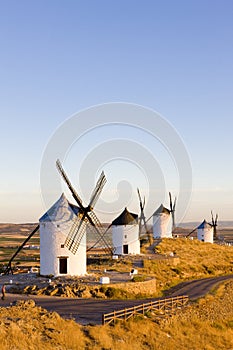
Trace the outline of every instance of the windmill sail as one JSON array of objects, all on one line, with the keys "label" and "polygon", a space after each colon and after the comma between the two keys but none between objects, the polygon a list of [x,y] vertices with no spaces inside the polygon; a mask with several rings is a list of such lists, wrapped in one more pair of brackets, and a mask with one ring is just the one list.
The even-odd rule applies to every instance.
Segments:
[{"label": "windmill sail", "polygon": [[[90,213],[89,211],[87,218],[88,220],[91,225],[89,225],[89,229],[94,230],[95,234],[96,232],[99,237],[98,240],[95,245],[96,247],[96,244],[102,242],[104,250],[109,252],[112,253],[112,251],[110,243],[107,242],[105,238],[105,232],[102,233],[103,229],[103,228],[99,220],[93,211],[91,211]],[[89,219],[90,217],[91,221]]]},{"label": "windmill sail", "polygon": [[213,212],[211,209],[212,222],[214,237],[216,240],[217,238],[217,227],[218,215],[217,213],[214,220],[214,217]]},{"label": "windmill sail", "polygon": [[107,181],[105,175],[103,171],[102,172],[98,180],[94,190],[92,193],[89,205],[90,208],[93,208],[95,205],[103,189],[103,188]]},{"label": "windmill sail", "polygon": [[86,232],[85,221],[84,223],[84,218],[81,219],[78,215],[75,219],[70,231],[65,241],[65,246],[75,255],[79,247],[85,232]]},{"label": "windmill sail", "polygon": [[61,164],[62,163],[58,160],[57,159],[56,164],[57,168],[67,185],[71,192],[73,197],[81,208],[82,208],[82,201],[77,193],[73,187]]},{"label": "windmill sail", "polygon": [[170,208],[170,212],[172,216],[172,231],[174,230],[176,226],[175,221],[175,215],[176,203],[177,199],[175,196],[174,202],[173,204],[172,199],[171,192],[169,192]]},{"label": "windmill sail", "polygon": [[[108,233],[109,229],[111,228],[112,224],[111,224],[106,228],[102,226],[99,228],[98,228],[101,235],[98,239],[93,242],[90,242],[90,247],[88,247],[87,251],[89,251],[93,249],[94,248],[101,248],[105,250],[107,252],[111,251],[109,252],[113,253],[112,244],[112,238]],[[94,235],[96,234],[95,230],[94,230],[92,225],[88,224],[87,228],[88,232],[92,233]],[[103,236],[106,242],[106,243],[103,244],[103,240],[102,238]]]},{"label": "windmill sail", "polygon": [[142,232],[142,228],[144,225],[146,233],[148,237],[148,238],[151,245],[153,243],[153,239],[151,234],[150,233],[148,229],[144,212],[145,202],[145,196],[143,202],[142,201],[142,200],[139,189],[137,188],[138,195],[139,199],[140,207],[140,212],[141,210],[139,221],[139,236],[141,236]]},{"label": "windmill sail", "polygon": [[57,160],[56,164],[59,171],[79,206],[81,216],[77,217],[77,219],[72,226],[70,231],[66,239],[65,244],[68,249],[75,254],[80,246],[81,242],[87,227],[87,222],[89,223],[89,227],[92,227],[96,234],[99,236],[98,241],[103,241],[104,247],[108,252],[113,253],[109,245],[106,241],[103,234],[100,230],[101,224],[97,217],[93,211],[93,208],[97,201],[99,197],[106,182],[106,177],[103,171],[100,176],[92,193],[90,202],[88,206],[84,207],[80,198],[75,190],[72,185],[61,164],[59,160]]}]

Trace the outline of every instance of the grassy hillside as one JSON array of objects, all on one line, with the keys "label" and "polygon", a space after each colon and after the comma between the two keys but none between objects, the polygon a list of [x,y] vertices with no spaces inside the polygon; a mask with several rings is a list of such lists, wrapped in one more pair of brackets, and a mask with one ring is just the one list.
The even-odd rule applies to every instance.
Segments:
[{"label": "grassy hillside", "polygon": [[[193,279],[205,277],[210,277],[233,273],[233,246],[222,246],[208,243],[204,243],[197,240],[184,239],[178,238],[180,239],[164,239],[160,244],[155,247],[155,251],[160,254],[167,256],[169,259],[161,260],[144,260],[144,267],[143,271],[145,274],[154,276],[157,280],[157,292],[160,292],[169,288],[174,285],[183,281]],[[173,260],[170,258],[171,252],[174,256]]]},{"label": "grassy hillside", "polygon": [[[147,246],[143,247],[144,254],[143,259],[143,267],[137,267],[139,274],[132,280],[137,283],[114,284],[104,289],[111,289],[111,293],[105,294],[108,298],[115,298],[119,299],[130,298],[136,298],[155,297],[163,295],[171,287],[184,281],[193,279],[210,277],[229,274],[233,273],[233,246],[221,246],[216,244],[204,243],[197,240],[193,240],[182,238],[177,239],[163,239],[155,248],[155,253],[159,254],[147,255]],[[130,271],[133,266],[133,262],[132,257],[128,256],[116,261],[110,260],[103,262],[101,266],[102,270],[107,269],[122,272]],[[148,285],[148,291],[150,287],[150,293],[144,289],[138,287],[141,281],[149,280],[156,281],[156,288]],[[96,286],[95,290],[99,290],[98,297],[102,297],[101,291],[104,288]],[[147,283],[141,283],[142,285]]]},{"label": "grassy hillside", "polygon": [[146,318],[139,318],[123,323],[119,323],[114,326],[80,326],[71,320],[67,321],[60,318],[58,314],[48,312],[36,306],[33,301],[21,302],[17,305],[9,308],[0,308],[0,341],[2,350],[20,350],[37,349],[41,350],[60,349],[89,349],[98,350],[133,349],[137,350],[145,349],[182,350],[192,349],[205,350],[233,349],[233,280],[222,285],[211,295],[178,311],[178,313],[167,320],[162,319],[159,321],[154,319],[152,314]]}]

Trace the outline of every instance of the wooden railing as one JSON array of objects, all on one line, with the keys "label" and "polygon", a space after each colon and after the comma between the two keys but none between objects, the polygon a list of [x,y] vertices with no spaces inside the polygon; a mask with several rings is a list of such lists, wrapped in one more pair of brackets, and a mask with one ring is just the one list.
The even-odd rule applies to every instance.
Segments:
[{"label": "wooden railing", "polygon": [[102,323],[103,325],[107,324],[114,323],[118,320],[125,321],[132,317],[139,315],[144,315],[149,312],[153,312],[156,315],[160,317],[163,315],[168,315],[173,313],[176,309],[181,307],[185,305],[189,300],[188,296],[179,296],[172,298],[168,298],[161,300],[152,301],[128,308],[111,312],[112,313],[102,314]]}]

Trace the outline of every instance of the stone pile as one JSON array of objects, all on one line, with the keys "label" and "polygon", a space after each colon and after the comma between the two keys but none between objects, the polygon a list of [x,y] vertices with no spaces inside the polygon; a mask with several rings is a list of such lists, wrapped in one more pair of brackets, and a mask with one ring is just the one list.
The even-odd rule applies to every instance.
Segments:
[{"label": "stone pile", "polygon": [[81,285],[74,283],[69,285],[64,283],[58,283],[60,284],[53,283],[48,285],[41,288],[39,286],[35,285],[30,285],[25,287],[23,291],[24,294],[39,295],[57,296],[62,297],[69,297],[67,298],[76,297],[90,297],[91,295],[89,292],[87,287],[83,285]]}]

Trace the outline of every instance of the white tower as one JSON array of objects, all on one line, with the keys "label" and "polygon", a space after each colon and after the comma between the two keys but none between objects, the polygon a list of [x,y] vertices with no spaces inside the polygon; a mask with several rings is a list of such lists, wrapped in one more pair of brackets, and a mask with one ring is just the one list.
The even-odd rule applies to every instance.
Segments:
[{"label": "white tower", "polygon": [[123,212],[112,222],[112,238],[113,244],[114,254],[118,255],[133,254],[140,254],[139,226],[138,223],[138,215],[130,212],[125,208]]},{"label": "white tower", "polygon": [[81,243],[75,255],[72,253],[64,246],[65,240],[70,230],[75,218],[78,214],[79,208],[73,204],[69,203],[64,194],[62,194],[58,201],[39,219],[40,227],[40,275],[51,275],[55,276],[66,275],[82,275],[86,274],[86,232],[83,237]]},{"label": "white tower", "polygon": [[168,232],[168,227],[171,215],[170,216],[170,211],[161,204],[161,206],[154,212],[153,217],[153,237],[156,238],[170,238],[172,237],[172,233],[170,232]]},{"label": "white tower", "polygon": [[198,226],[197,231],[197,237],[199,241],[207,242],[209,243],[213,243],[213,235],[214,237],[213,230],[213,226],[206,222],[206,220],[205,220]]}]

